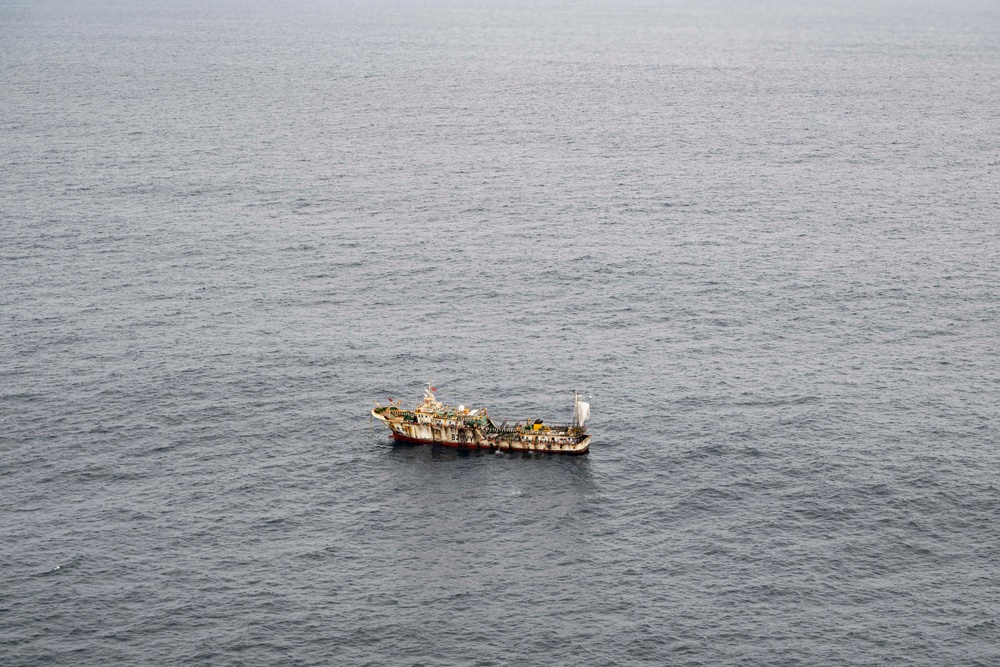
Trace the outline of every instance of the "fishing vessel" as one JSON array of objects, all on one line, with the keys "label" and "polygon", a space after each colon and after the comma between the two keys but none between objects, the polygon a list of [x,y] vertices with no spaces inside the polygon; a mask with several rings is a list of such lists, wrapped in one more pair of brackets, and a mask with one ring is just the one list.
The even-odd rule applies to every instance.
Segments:
[{"label": "fishing vessel", "polygon": [[540,419],[495,422],[489,415],[486,407],[471,409],[462,405],[452,407],[437,400],[435,387],[429,382],[424,391],[423,401],[412,408],[406,407],[400,399],[384,406],[376,402],[376,406],[371,412],[372,418],[378,420],[391,431],[391,437],[400,442],[441,445],[473,449],[490,449],[508,452],[540,452],[574,454],[586,454],[589,450],[591,435],[587,433],[586,423],[590,417],[590,403],[580,400],[579,392],[574,392],[574,408],[572,421],[568,424],[549,424]]}]

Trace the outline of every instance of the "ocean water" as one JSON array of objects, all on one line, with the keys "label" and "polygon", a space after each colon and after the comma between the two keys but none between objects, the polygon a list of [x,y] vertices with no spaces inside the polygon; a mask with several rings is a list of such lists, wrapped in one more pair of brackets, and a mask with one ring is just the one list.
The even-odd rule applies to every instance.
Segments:
[{"label": "ocean water", "polygon": [[[510,1],[81,2],[0,0],[0,665],[1000,665],[1000,273],[1000,5],[994,2]],[[429,378],[447,403],[489,406],[493,415],[568,420],[575,388],[593,397],[589,457],[501,455],[393,445],[368,419],[373,400],[416,399]]]}]

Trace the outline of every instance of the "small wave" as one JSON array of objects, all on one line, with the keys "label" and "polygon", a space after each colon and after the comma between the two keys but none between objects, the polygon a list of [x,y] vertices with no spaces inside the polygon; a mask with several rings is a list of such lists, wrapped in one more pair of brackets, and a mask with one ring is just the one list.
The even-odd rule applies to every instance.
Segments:
[{"label": "small wave", "polygon": [[47,569],[37,573],[33,576],[40,577],[45,577],[62,575],[76,568],[82,559],[80,556],[75,556],[64,562],[54,564]]},{"label": "small wave", "polygon": [[991,636],[997,632],[998,624],[997,619],[993,618],[976,623],[966,628],[966,632],[973,635],[984,635]]},{"label": "small wave", "polygon": [[44,396],[41,394],[26,392],[14,392],[12,393],[4,393],[0,394],[0,400],[26,402],[32,402]]}]

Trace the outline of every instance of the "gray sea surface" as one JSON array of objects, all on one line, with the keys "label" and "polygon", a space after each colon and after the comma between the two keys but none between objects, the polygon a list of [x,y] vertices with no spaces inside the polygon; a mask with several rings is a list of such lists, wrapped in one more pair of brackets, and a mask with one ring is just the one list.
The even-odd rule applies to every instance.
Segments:
[{"label": "gray sea surface", "polygon": [[[981,1],[469,1],[0,0],[0,665],[1000,665],[1000,3]],[[574,388],[591,397],[593,445],[588,457],[510,455],[395,445],[369,421],[373,401],[416,400],[429,378],[448,404],[488,405],[493,416],[569,420]]]}]

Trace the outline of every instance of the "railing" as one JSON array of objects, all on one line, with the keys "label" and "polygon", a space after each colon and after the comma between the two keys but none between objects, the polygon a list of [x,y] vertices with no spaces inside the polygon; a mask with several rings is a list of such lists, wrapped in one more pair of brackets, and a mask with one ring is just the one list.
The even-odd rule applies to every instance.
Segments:
[{"label": "railing", "polygon": [[539,429],[534,430],[535,422],[530,420],[521,420],[509,425],[509,420],[501,420],[499,426],[494,419],[490,421],[486,429],[493,433],[509,434],[537,432],[544,432],[553,430],[558,431],[568,432],[572,429],[580,427],[578,425],[569,423],[541,423]]}]

